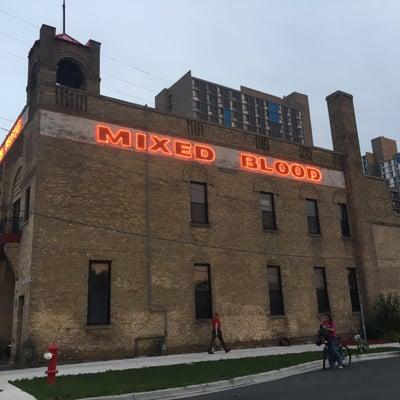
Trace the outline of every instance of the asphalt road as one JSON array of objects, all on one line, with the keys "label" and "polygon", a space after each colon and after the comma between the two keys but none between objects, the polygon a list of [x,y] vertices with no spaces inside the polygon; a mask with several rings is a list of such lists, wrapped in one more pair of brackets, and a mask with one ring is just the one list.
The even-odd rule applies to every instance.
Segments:
[{"label": "asphalt road", "polygon": [[400,399],[400,357],[355,363],[349,368],[311,372],[267,383],[254,385],[242,388],[225,391],[203,396],[190,397],[186,399],[201,400],[272,400],[278,399],[283,400],[289,399],[294,400],[388,400]]}]

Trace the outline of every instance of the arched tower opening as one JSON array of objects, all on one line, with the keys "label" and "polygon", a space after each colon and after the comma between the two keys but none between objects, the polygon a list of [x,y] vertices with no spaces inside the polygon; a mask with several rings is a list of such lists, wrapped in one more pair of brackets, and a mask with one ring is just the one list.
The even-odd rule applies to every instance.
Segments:
[{"label": "arched tower opening", "polygon": [[85,83],[85,79],[83,70],[80,66],[75,60],[69,59],[63,59],[58,62],[57,66],[56,81],[57,84],[75,89],[84,89]]}]

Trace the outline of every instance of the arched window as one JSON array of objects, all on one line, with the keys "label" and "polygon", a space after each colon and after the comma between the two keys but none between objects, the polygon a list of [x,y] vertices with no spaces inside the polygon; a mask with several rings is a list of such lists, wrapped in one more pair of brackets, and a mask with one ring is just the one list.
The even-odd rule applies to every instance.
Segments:
[{"label": "arched window", "polygon": [[84,75],[82,70],[78,63],[70,59],[62,59],[57,65],[56,82],[60,85],[65,86],[76,89],[81,89],[84,85]]}]

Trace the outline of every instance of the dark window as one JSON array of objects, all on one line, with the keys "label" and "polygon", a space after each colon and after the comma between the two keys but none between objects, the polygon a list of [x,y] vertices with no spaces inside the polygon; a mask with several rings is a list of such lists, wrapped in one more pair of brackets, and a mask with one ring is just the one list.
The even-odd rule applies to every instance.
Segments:
[{"label": "dark window", "polygon": [[28,187],[25,192],[25,204],[24,217],[24,221],[26,221],[29,219],[30,207],[30,187]]},{"label": "dark window", "polygon": [[210,269],[210,265],[206,264],[194,264],[195,272],[195,307],[196,319],[208,319],[212,318],[212,303],[211,288]]},{"label": "dark window", "polygon": [[391,192],[392,202],[393,207],[394,211],[396,214],[400,214],[400,192]]},{"label": "dark window", "polygon": [[88,308],[87,321],[88,325],[110,324],[110,289],[111,261],[90,261],[89,266],[88,295]]},{"label": "dark window", "polygon": [[268,230],[277,230],[276,222],[274,202],[274,195],[271,193],[261,192],[261,205],[262,217],[263,229]]},{"label": "dark window", "polygon": [[268,269],[268,285],[269,289],[270,309],[271,316],[278,315],[284,315],[284,309],[282,287],[281,283],[280,266],[268,266],[267,271]]},{"label": "dark window", "polygon": [[361,311],[360,301],[359,294],[357,279],[357,276],[355,268],[349,268],[347,269],[348,273],[348,279],[350,294],[351,303],[352,307],[352,311],[357,312]]},{"label": "dark window", "polygon": [[307,218],[308,222],[308,232],[312,234],[320,234],[320,227],[318,209],[317,201],[312,199],[306,199]]},{"label": "dark window", "polygon": [[220,88],[221,97],[228,99],[229,97],[229,90],[225,88],[221,87]]},{"label": "dark window", "polygon": [[203,92],[206,92],[207,88],[207,86],[206,82],[202,81],[198,81],[199,83],[199,90]]},{"label": "dark window", "polygon": [[194,182],[190,182],[191,209],[191,219],[192,223],[204,224],[208,224],[208,217],[207,194],[207,184],[205,183]]},{"label": "dark window", "polygon": [[21,203],[20,199],[18,199],[13,203],[13,207],[12,226],[12,233],[16,233],[20,232],[20,207]]},{"label": "dark window", "polygon": [[200,102],[199,104],[198,102],[199,106],[200,112],[204,114],[207,114],[208,112],[207,104],[205,103]]},{"label": "dark window", "polygon": [[171,93],[168,97],[168,110],[171,111],[172,111],[173,105],[173,99]]},{"label": "dark window", "polygon": [[320,313],[329,312],[330,310],[328,294],[327,290],[326,281],[325,268],[321,267],[314,267],[314,280],[316,291],[318,306],[318,312]]},{"label": "dark window", "polygon": [[79,65],[75,62],[71,60],[65,59],[57,63],[56,82],[61,85],[76,89],[80,89],[83,85],[84,79],[83,73]]},{"label": "dark window", "polygon": [[199,81],[194,79],[192,81],[192,86],[197,89],[199,89]]},{"label": "dark window", "polygon": [[346,204],[339,204],[341,216],[341,220],[340,220],[342,236],[345,237],[349,237],[350,235],[350,230],[348,217],[347,208]]}]

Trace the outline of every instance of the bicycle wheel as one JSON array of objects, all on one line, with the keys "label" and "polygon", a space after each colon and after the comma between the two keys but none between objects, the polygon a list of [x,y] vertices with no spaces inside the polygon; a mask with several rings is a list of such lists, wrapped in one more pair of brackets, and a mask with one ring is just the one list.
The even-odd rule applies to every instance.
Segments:
[{"label": "bicycle wheel", "polygon": [[340,345],[339,348],[342,358],[343,367],[347,367],[351,365],[351,353],[350,349],[346,346],[344,346]]}]

